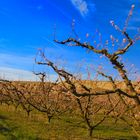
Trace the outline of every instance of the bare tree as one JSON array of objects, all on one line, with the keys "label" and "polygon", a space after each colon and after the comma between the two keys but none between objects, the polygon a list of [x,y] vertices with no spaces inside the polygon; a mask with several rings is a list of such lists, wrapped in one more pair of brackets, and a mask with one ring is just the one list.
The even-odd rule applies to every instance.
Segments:
[{"label": "bare tree", "polygon": [[35,91],[33,95],[28,99],[28,103],[37,110],[41,112],[46,114],[48,119],[49,124],[51,120],[51,119],[58,116],[58,117],[62,114],[67,111],[69,106],[68,107],[67,100],[68,97],[67,97],[62,96],[62,93],[63,89],[58,85],[58,81],[57,79],[54,83],[46,81],[46,73],[35,73],[34,71],[34,74],[38,75],[40,78],[40,82],[37,89]]},{"label": "bare tree", "polygon": [[[121,115],[120,119],[123,119],[128,125],[132,126],[131,123],[129,124],[126,118],[128,118],[125,116],[131,116],[131,118],[135,119],[135,121],[138,125],[139,120],[135,116],[139,114],[140,110],[140,93],[138,89],[135,87],[139,87],[139,83],[138,82],[134,83],[129,76],[129,71],[127,71],[125,64],[121,59],[123,55],[127,53],[131,47],[140,37],[139,38],[139,33],[134,36],[134,38],[130,37],[126,30],[128,25],[129,20],[132,15],[134,7],[134,5],[132,5],[131,9],[127,18],[124,26],[122,29],[113,22],[115,21],[111,21],[112,26],[118,31],[121,33],[123,39],[120,43],[122,47],[112,51],[105,47],[100,49],[97,45],[93,45],[88,42],[81,42],[77,37],[75,38],[69,38],[63,41],[53,40],[57,43],[65,45],[72,47],[81,47],[86,49],[95,54],[98,54],[106,58],[110,63],[113,68],[117,71],[120,78],[121,78],[120,82],[116,81],[114,77],[105,73],[102,71],[97,71],[97,73],[108,80],[111,84],[111,88],[107,89],[97,90],[95,86],[91,87],[90,87],[78,81],[81,81],[78,79],[72,74],[63,69],[61,69],[48,59],[46,57],[43,51],[39,49],[39,55],[41,56],[42,60],[42,61],[35,60],[37,64],[41,65],[45,65],[50,67],[59,75],[60,79],[64,79],[65,80],[61,80],[66,91],[70,93],[77,98],[77,102],[85,119],[90,130],[90,135],[92,135],[92,131],[96,125],[96,124],[92,125],[89,123],[90,121],[88,113],[89,113],[88,108],[87,110],[85,109],[89,107],[87,106],[84,110],[83,108],[83,104],[85,104],[81,102],[81,98],[87,98],[87,104],[91,105],[92,101],[92,98],[98,96],[108,96],[110,100],[110,101],[107,102],[111,104],[111,109],[108,110],[104,115],[108,115],[113,112],[116,116],[116,118]],[[125,107],[130,109],[126,109],[125,113],[122,114],[119,110],[114,108],[119,108],[118,105],[120,101],[122,106],[124,105]],[[116,39],[112,36],[111,37],[111,45],[115,46],[114,45],[118,46],[118,39]],[[110,97],[111,96],[113,95],[117,96],[119,100],[116,104],[113,104]],[[125,85],[124,88],[119,85],[123,83]],[[103,117],[103,121],[105,118],[107,117]],[[115,40],[117,43],[113,42]],[[80,87],[80,91],[78,87]],[[105,42],[109,43],[108,41]],[[83,111],[88,111],[86,112]],[[134,126],[133,129],[135,128]]]}]

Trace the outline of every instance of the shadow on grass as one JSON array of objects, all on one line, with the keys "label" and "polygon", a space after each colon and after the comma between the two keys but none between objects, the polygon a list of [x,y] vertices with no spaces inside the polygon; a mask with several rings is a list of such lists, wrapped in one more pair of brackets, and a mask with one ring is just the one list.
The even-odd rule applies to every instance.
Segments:
[{"label": "shadow on grass", "polygon": [[0,134],[4,136],[9,140],[17,140],[16,136],[14,136],[11,132],[14,130],[12,129],[7,127],[1,124],[0,125]]},{"label": "shadow on grass", "polygon": [[30,136],[24,136],[21,134],[20,134],[17,136],[16,136],[13,134],[12,134],[15,129],[18,129],[18,127],[8,128],[10,127],[5,127],[4,125],[0,124],[0,134],[4,136],[6,139],[7,140],[44,140],[38,137]]},{"label": "shadow on grass", "polygon": [[3,135],[6,139],[7,140],[17,140],[16,136],[15,136],[12,134],[13,130],[14,130],[18,127],[14,127],[10,128],[9,125],[8,127],[6,122],[8,119],[9,118],[3,115],[0,115],[0,135]]},{"label": "shadow on grass", "polygon": [[3,120],[9,119],[5,116],[1,115],[0,115],[0,121]]}]

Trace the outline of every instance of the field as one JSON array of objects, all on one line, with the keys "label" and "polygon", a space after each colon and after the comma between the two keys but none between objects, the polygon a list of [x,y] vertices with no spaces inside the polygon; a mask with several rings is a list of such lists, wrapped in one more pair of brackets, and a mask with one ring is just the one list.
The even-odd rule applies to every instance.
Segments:
[{"label": "field", "polygon": [[[70,114],[65,114],[58,118],[53,118],[51,122],[52,123],[48,123],[45,114],[41,114],[38,112],[33,112],[32,111],[31,116],[28,117],[25,111],[24,111],[20,108],[16,110],[15,109],[14,107],[5,105],[1,105],[0,108],[0,140],[87,140],[94,139],[119,140],[136,140],[137,138],[132,132],[131,128],[130,128],[122,122],[120,120],[116,125],[113,120],[113,119],[110,118],[96,128],[94,132],[93,131],[94,135],[92,138],[88,137],[87,133],[88,133],[85,125],[82,121],[79,116],[70,116]],[[82,122],[78,124],[77,122]]]},{"label": "field", "polygon": [[[101,140],[138,140],[140,130],[138,124],[139,119],[135,124],[136,117],[140,118],[138,115],[133,117],[130,116],[132,112],[131,109],[129,112],[128,106],[123,104],[123,103],[117,95],[93,96],[79,98],[75,98],[69,91],[70,90],[65,90],[64,86],[60,84],[62,83],[56,84],[51,83],[27,82],[17,82],[7,83],[1,82],[1,89],[0,122],[0,140],[89,140]],[[82,81],[79,83],[75,82],[77,90],[77,92],[83,93],[85,88],[80,86],[84,83],[88,87],[93,87],[97,91],[102,91],[108,88],[111,89],[111,85],[110,82],[98,82]],[[118,81],[118,87],[125,88],[123,84]],[[91,127],[94,127],[91,135],[89,135]],[[122,99],[126,101],[130,102],[124,98]],[[125,122],[129,121],[130,125]],[[136,110],[132,109],[134,110],[136,115]],[[125,119],[126,121],[122,120]]]}]

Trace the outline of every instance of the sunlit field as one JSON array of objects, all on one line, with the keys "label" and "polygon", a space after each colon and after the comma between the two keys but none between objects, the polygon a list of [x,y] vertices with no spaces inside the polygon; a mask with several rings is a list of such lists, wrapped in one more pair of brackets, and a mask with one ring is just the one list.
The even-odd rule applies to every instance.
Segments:
[{"label": "sunlit field", "polygon": [[[0,115],[0,139],[3,140],[50,140],[57,140],[61,139],[68,140],[74,140],[97,139],[115,140],[118,139],[134,140],[138,138],[133,127],[129,126],[126,122],[115,116],[114,113],[117,113],[117,110],[115,110],[106,116],[104,121],[98,125],[94,128],[92,136],[89,136],[88,126],[86,120],[80,110],[74,97],[65,96],[63,95],[56,99],[57,93],[53,93],[47,91],[53,83],[45,83],[45,95],[40,89],[42,83],[36,82],[12,82],[14,86],[18,89],[11,93],[6,94],[9,96],[1,96]],[[99,98],[95,98],[96,101],[90,102],[93,106],[93,110],[94,114],[88,118],[95,124],[99,122],[105,115],[103,110],[109,108],[108,103],[107,96],[102,96]],[[96,85],[96,90],[102,90],[105,89],[100,87],[111,88],[110,82],[98,82],[82,81],[86,85],[95,87]],[[83,110],[86,110],[87,106],[86,105],[87,103],[86,98],[82,100]],[[25,94],[26,99],[35,98],[30,102],[26,102],[28,101],[23,98]],[[129,122],[133,122],[134,120],[130,118],[126,112],[126,118],[128,117]],[[18,97],[18,91],[20,88],[20,94],[24,93],[23,97]],[[139,129],[137,126],[136,131],[139,134]],[[117,97],[115,97],[115,100],[110,96],[114,100],[114,104],[115,104]],[[117,84],[122,85],[121,82],[117,82]],[[120,103],[120,110],[126,108],[122,108]],[[49,121],[49,115],[52,116]],[[11,87],[6,83],[7,87]],[[61,86],[61,82],[57,85]],[[57,102],[57,106],[53,105]],[[104,108],[103,106],[108,106],[108,107]],[[30,106],[33,105],[34,107]]]},{"label": "sunlit field", "polygon": [[1,105],[3,106],[0,106],[0,139],[3,140],[57,140],[61,139],[68,140],[76,140],[95,139],[118,140],[122,139],[129,140],[137,140],[138,138],[132,133],[132,129],[126,125],[126,124],[119,120],[116,124],[115,121],[111,118],[109,118],[103,123],[95,129],[93,138],[88,137],[88,133],[86,127],[86,126],[80,118],[79,116],[75,116],[75,115],[71,116],[71,114],[67,114],[63,115],[58,118],[53,118],[51,122],[49,124],[45,115],[46,114],[41,114],[38,112],[32,112],[30,116],[28,117],[25,111],[24,111],[20,108],[16,110],[15,109],[14,107],[5,105]]}]

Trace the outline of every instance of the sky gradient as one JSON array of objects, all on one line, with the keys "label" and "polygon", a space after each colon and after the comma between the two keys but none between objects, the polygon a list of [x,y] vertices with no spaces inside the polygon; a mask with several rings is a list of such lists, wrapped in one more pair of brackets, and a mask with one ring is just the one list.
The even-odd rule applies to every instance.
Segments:
[{"label": "sky gradient", "polygon": [[[109,65],[104,59],[100,60],[99,57],[91,53],[87,53],[87,52],[80,48],[70,47],[66,47],[57,44],[53,42],[54,36],[54,27],[56,28],[55,33],[58,40],[63,40],[70,36],[75,37],[71,27],[73,20],[75,23],[75,28],[76,34],[80,37],[82,41],[87,41],[91,42],[97,38],[93,36],[95,36],[97,29],[102,35],[103,40],[109,39],[111,34],[120,36],[119,35],[110,24],[110,19],[116,22],[122,29],[132,4],[135,4],[135,7],[133,15],[129,23],[127,30],[130,35],[133,36],[137,33],[137,31],[140,26],[140,4],[139,0],[96,0],[5,0],[0,2],[0,20],[1,18],[0,27],[0,77],[5,78],[16,80],[36,80],[32,73],[33,70],[45,70],[45,68],[38,68],[38,66],[35,66],[34,61],[38,48],[44,48],[48,58],[70,71],[75,72],[77,65],[85,64],[92,64],[95,66],[102,64]],[[138,60],[140,59],[140,41],[138,41],[129,51],[125,56],[126,62],[130,64],[134,64],[137,69],[140,70],[140,64]],[[51,71],[47,72],[55,78],[55,74]],[[107,66],[109,71],[112,68]],[[82,71],[84,72],[84,68]]]}]

